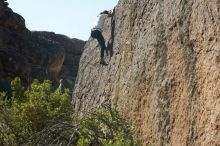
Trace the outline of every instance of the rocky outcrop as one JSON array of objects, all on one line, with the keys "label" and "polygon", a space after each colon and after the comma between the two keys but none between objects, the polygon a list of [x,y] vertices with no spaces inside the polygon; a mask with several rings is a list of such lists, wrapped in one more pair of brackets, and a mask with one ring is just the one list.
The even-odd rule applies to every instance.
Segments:
[{"label": "rocky outcrop", "polygon": [[[90,110],[95,107],[99,107],[103,104],[110,103],[115,106],[125,114],[132,122],[135,127],[136,138],[142,139],[143,145],[168,146],[209,146],[220,145],[220,68],[220,24],[220,5],[217,0],[208,1],[206,0],[168,0],[164,1],[160,0],[119,0],[114,18],[106,22],[104,32],[106,43],[113,49],[114,54],[110,61],[108,66],[102,66],[98,64],[99,56],[99,48],[97,42],[91,38],[87,43],[84,52],[81,58],[79,71],[72,101],[76,109],[82,112]],[[114,34],[114,39],[111,41],[111,34]]]},{"label": "rocky outcrop", "polygon": [[[71,62],[67,69],[73,70],[72,64],[78,65],[79,60],[78,56],[80,56],[83,50],[84,42],[80,43],[79,44],[67,37],[48,32],[32,32],[28,30],[25,26],[25,22],[24,18],[10,9],[6,0],[1,0],[0,3],[0,79],[6,79],[10,80],[17,76],[21,77],[25,82],[30,82],[31,80],[36,78],[40,80],[49,79],[55,81],[59,78],[64,62],[70,62],[69,55],[75,55],[71,52],[74,52],[77,59],[73,60],[76,62]],[[80,48],[74,48],[78,46]],[[78,68],[74,66],[77,70]]]},{"label": "rocky outcrop", "polygon": [[51,77],[52,78],[56,77],[59,73],[61,69],[64,59],[64,50],[60,44],[41,38],[34,37],[31,33],[25,26],[25,21],[23,17],[15,13],[8,7],[8,3],[4,1],[0,1],[1,5],[0,14],[1,14],[0,21],[0,62],[0,66],[1,78],[13,78],[16,76],[21,76],[24,80],[29,81],[34,78],[43,79]]},{"label": "rocky outcrop", "polygon": [[68,83],[68,81],[75,81],[75,79],[77,75],[79,64],[80,58],[82,54],[85,43],[86,42],[78,39],[72,39],[66,36],[58,34],[52,33],[54,32],[50,32],[34,31],[36,32],[32,32],[32,35],[39,38],[43,38],[47,40],[50,40],[54,42],[58,42],[64,48],[65,52],[65,57],[61,70],[59,74],[59,78],[65,79],[63,80],[66,81],[66,85],[65,87],[69,86]]}]

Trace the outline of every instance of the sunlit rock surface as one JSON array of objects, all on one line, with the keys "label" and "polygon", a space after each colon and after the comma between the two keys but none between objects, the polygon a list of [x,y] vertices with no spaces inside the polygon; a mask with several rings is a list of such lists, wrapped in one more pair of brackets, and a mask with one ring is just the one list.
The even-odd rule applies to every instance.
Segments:
[{"label": "sunlit rock surface", "polygon": [[[135,127],[135,136],[142,141],[144,145],[167,146],[211,146],[220,145],[220,28],[220,3],[216,0],[209,1],[205,0],[130,0],[119,0],[113,20],[109,18],[106,22],[104,32],[104,36],[110,50],[113,49],[114,54],[110,61],[108,66],[101,66],[99,63],[99,47],[97,41],[90,38],[86,45],[85,50],[81,58],[79,71],[72,101],[76,109],[83,112],[99,107],[103,104],[110,103],[115,106],[125,114],[132,122]],[[111,38],[111,34],[115,34],[112,42]]]}]

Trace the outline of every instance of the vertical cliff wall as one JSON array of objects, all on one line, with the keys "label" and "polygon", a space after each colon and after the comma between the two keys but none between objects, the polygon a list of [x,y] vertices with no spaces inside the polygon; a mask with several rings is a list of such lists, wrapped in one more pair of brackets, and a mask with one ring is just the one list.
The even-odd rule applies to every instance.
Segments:
[{"label": "vertical cliff wall", "polygon": [[[106,103],[110,103],[115,106],[125,114],[134,124],[137,138],[141,139],[144,145],[148,144],[166,146],[208,146],[220,145],[220,11],[220,4],[218,0],[135,0],[131,1],[127,0],[120,0],[117,6],[114,18],[106,21],[104,32],[106,44],[109,44],[109,49],[113,49],[114,54],[110,61],[108,66],[103,66],[99,65],[99,47],[96,40],[91,39],[87,42],[84,53],[81,58],[77,81],[73,97],[73,103],[76,109],[83,112]],[[111,34],[115,34],[113,40],[111,40]]]}]

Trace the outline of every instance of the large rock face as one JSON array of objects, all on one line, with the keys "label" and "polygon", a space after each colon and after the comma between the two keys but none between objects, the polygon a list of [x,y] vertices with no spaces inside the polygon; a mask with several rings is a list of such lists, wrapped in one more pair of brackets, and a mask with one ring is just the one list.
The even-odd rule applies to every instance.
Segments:
[{"label": "large rock face", "polygon": [[[134,124],[137,138],[141,139],[144,145],[194,146],[209,146],[220,145],[220,38],[220,4],[218,0],[206,1],[208,0],[136,0],[132,1],[126,0],[119,0],[113,21],[109,20],[105,23],[104,35],[106,40],[106,44],[109,43],[110,49],[113,48],[114,54],[110,61],[108,66],[102,66],[98,64],[99,56],[99,49],[97,41],[90,39],[87,43],[80,62],[80,67],[73,97],[73,102],[76,109],[83,112],[102,105],[108,102],[120,109]],[[114,34],[114,39],[110,42],[111,34]]]},{"label": "large rock face", "polygon": [[[55,81],[63,75],[62,73],[63,63],[70,62],[68,67],[66,70],[70,71],[69,76],[75,76],[71,71],[78,64],[79,60],[79,56],[81,55],[84,45],[82,40],[78,46],[76,45],[80,41],[75,41],[67,37],[48,32],[32,32],[28,30],[25,26],[25,21],[23,17],[18,14],[13,12],[8,6],[7,0],[0,0],[0,80],[5,79],[10,80],[17,76],[21,77],[27,83],[36,78],[40,80],[49,79]],[[70,54],[72,58],[77,58],[77,59],[69,61]],[[78,47],[80,48],[74,48]]]}]

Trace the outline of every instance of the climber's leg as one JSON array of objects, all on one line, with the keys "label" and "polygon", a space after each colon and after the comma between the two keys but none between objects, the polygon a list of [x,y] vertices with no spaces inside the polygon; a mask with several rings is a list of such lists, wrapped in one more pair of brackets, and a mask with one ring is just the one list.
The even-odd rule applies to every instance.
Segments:
[{"label": "climber's leg", "polygon": [[109,65],[105,62],[104,57],[104,53],[106,49],[105,42],[104,38],[102,34],[99,30],[94,30],[96,31],[92,31],[91,34],[92,37],[97,39],[97,40],[99,44],[101,49],[101,53],[100,58],[101,56],[100,63],[100,64],[107,65]]}]

